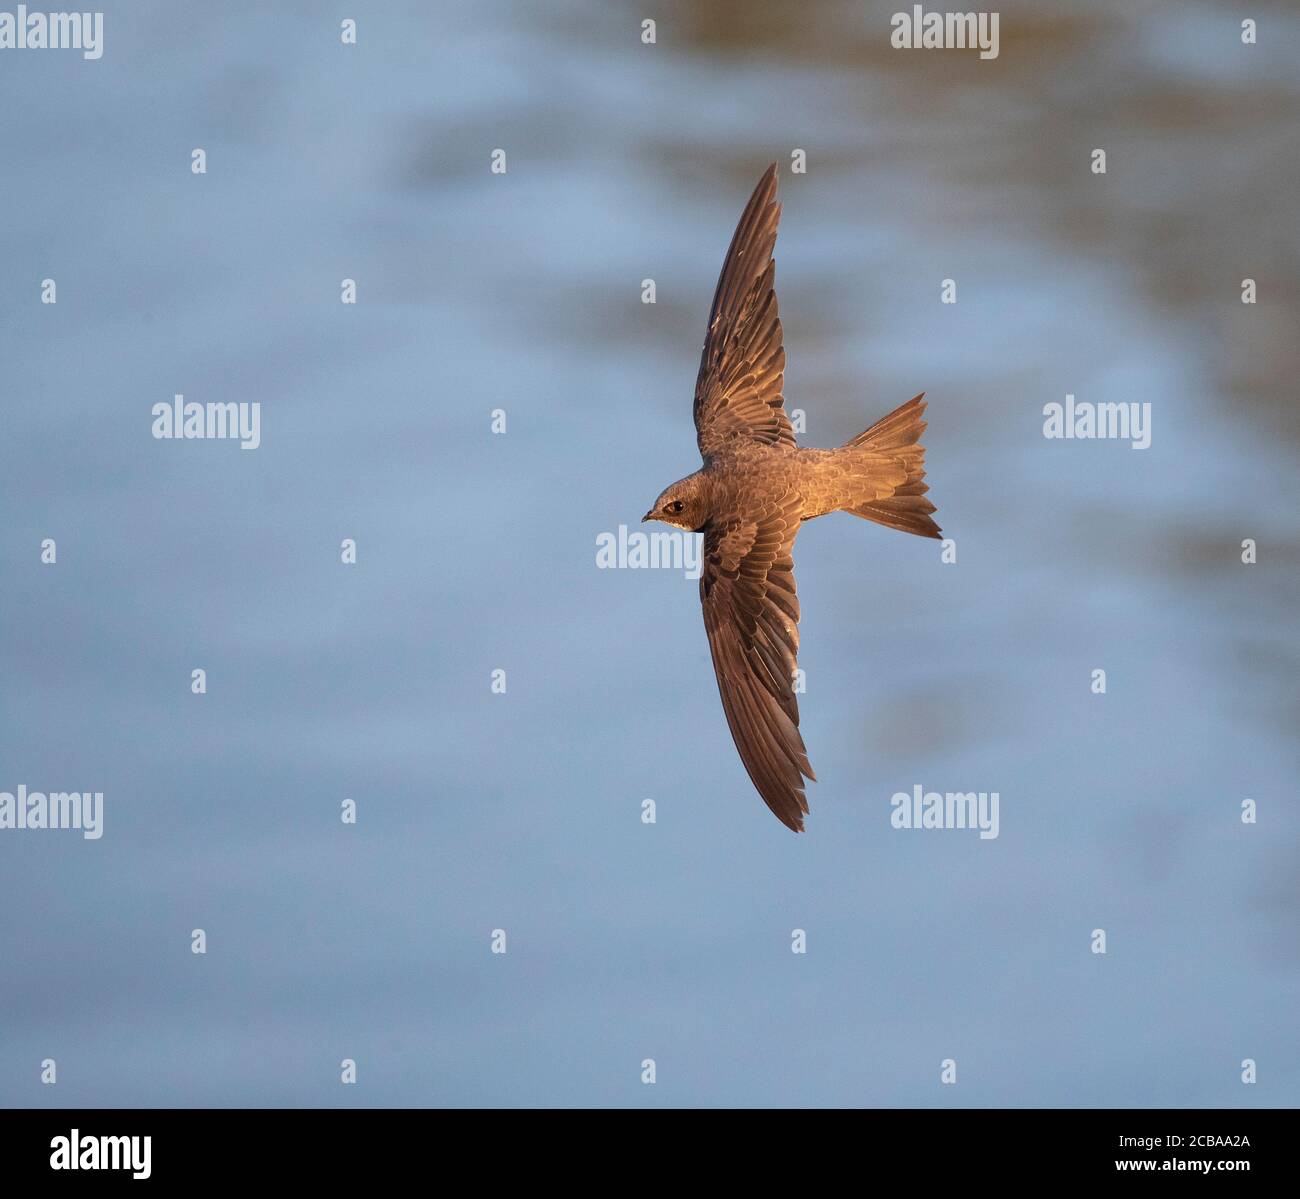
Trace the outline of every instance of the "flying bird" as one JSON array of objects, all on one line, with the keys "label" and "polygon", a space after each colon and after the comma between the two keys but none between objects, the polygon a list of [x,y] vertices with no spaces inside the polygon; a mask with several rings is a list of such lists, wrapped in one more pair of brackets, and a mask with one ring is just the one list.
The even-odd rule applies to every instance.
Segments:
[{"label": "flying bird", "polygon": [[695,390],[693,415],[703,467],[666,488],[643,518],[704,534],[700,593],[704,622],[726,719],[742,761],[757,791],[782,824],[799,833],[808,810],[804,779],[816,781],[798,728],[799,714],[793,684],[797,658],[799,610],[791,554],[801,522],[841,510],[891,528],[935,539],[940,536],[924,479],[923,392],[838,449],[799,449],[783,404],[784,351],[775,290],[773,253],[780,214],[774,162],[762,176],[739,220],[715,292]]}]

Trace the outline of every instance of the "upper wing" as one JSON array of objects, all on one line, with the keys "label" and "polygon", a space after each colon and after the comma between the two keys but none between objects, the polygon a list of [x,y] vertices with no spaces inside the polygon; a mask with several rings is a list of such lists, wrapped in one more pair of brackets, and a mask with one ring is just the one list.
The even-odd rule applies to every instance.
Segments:
[{"label": "upper wing", "polygon": [[791,551],[800,523],[799,499],[792,496],[758,516],[737,516],[708,526],[705,533],[700,587],[703,615],[724,710],[737,749],[755,787],[776,816],[793,831],[801,831],[808,806],[804,791],[804,776],[815,780],[798,727],[799,714],[792,684],[798,648],[798,608]]},{"label": "upper wing", "polygon": [[771,164],[760,180],[740,219],[723,266],[715,294],[695,390],[694,415],[700,452],[705,458],[737,435],[770,444],[796,445],[793,432],[783,408],[782,386],[785,359],[774,282],[775,265],[772,258],[780,212],[776,199],[776,163]]}]

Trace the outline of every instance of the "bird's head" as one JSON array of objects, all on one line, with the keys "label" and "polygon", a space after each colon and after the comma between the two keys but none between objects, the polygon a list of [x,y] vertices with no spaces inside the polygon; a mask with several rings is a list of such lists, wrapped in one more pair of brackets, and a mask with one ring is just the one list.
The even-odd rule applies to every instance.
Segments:
[{"label": "bird's head", "polygon": [[670,485],[661,493],[649,511],[643,516],[642,521],[658,521],[690,531],[699,531],[707,521],[709,515],[703,487],[698,473]]}]

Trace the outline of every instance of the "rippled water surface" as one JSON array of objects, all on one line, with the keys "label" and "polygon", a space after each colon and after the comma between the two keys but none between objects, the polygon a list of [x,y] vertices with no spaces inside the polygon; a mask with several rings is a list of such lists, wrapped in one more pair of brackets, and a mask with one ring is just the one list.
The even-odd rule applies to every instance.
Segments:
[{"label": "rippled water surface", "polygon": [[[938,1063],[955,1058],[963,1105],[1292,1105],[1300,1099],[1296,633],[1300,322],[1300,18],[1289,5],[1258,4],[1259,45],[1241,45],[1236,10],[1212,4],[1002,4],[1000,56],[889,48],[889,5],[821,3],[387,5],[359,18],[359,44],[340,46],[337,13],[315,5],[105,3],[104,58],[14,50],[0,60],[0,352],[3,368],[0,787],[104,792],[105,835],[0,830],[0,1101],[11,1104],[943,1104]],[[935,544],[838,516],[805,527],[796,551],[803,620],[803,730],[817,774],[807,835],[795,838],[771,818],[743,775],[718,704],[694,583],[673,570],[597,570],[596,535],[635,522],[662,486],[697,466],[689,404],[711,290],[740,207],[769,160],[783,164],[778,276],[788,358],[786,403],[807,413],[807,443],[838,445],[920,390],[929,398],[928,478],[958,561],[944,565]],[[174,395],[262,404],[262,446],[153,440],[150,408]],[[914,788],[999,793],[1001,835],[891,829],[889,797]],[[1044,439],[1042,407],[1065,398],[1151,404],[1152,445]],[[358,1088],[338,1085],[342,1058],[358,1061]],[[45,1057],[59,1061],[58,1088],[39,1085]],[[41,539],[57,540],[58,566],[39,564]]]}]

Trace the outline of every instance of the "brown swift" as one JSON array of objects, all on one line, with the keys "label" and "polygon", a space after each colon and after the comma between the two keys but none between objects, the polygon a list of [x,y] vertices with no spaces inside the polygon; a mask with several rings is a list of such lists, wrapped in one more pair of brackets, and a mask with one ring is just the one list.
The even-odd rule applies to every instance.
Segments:
[{"label": "brown swift", "polygon": [[655,520],[704,534],[700,593],[704,619],[725,715],[739,754],[756,789],[779,820],[797,833],[808,810],[804,779],[816,781],[798,728],[799,716],[793,685],[797,654],[799,612],[791,553],[801,522],[839,510],[919,536],[940,537],[940,529],[930,516],[936,507],[924,497],[923,392],[838,449],[799,449],[783,406],[784,351],[775,290],[773,253],[781,208],[777,201],[776,164],[770,165],[743,211],[725,260],[714,297],[694,398],[694,417],[703,468],[666,488],[642,521]]}]

